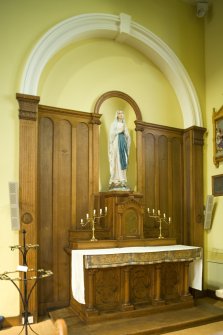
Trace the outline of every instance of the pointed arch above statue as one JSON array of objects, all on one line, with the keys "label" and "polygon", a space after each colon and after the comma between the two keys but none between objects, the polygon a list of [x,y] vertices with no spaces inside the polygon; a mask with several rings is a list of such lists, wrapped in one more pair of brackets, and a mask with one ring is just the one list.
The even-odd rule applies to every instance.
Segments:
[{"label": "pointed arch above statue", "polygon": [[32,51],[25,65],[21,82],[20,93],[34,95],[38,95],[38,87],[41,74],[48,61],[59,51],[67,45],[76,41],[92,38],[99,38],[101,37],[109,39],[116,40],[120,43],[124,43],[138,50],[154,63],[163,73],[172,86],[180,105],[184,121],[184,127],[187,128],[194,125],[198,126],[202,126],[202,117],[198,98],[192,82],[186,70],[174,52],[157,36],[146,28],[131,20],[130,16],[126,14],[115,15],[100,13],[92,13],[88,14],[84,14],[72,17],[61,22],[53,27],[41,38]]}]

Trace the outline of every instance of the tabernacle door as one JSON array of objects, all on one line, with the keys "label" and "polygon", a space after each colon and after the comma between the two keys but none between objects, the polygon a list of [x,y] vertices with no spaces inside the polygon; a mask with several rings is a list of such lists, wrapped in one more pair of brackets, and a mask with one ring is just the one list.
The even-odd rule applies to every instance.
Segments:
[{"label": "tabernacle door", "polygon": [[121,204],[117,204],[116,214],[116,218],[115,237],[117,240],[128,239],[142,239],[144,238],[143,233],[143,217],[144,211],[143,206],[133,199],[130,199],[125,202]]}]

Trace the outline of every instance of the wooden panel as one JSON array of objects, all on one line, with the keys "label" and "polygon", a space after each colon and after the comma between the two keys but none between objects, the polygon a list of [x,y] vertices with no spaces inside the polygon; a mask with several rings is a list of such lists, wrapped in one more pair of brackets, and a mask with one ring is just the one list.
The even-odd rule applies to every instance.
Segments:
[{"label": "wooden panel", "polygon": [[130,300],[134,305],[141,304],[151,304],[152,302],[154,281],[153,283],[154,277],[154,266],[152,265],[147,265],[145,266],[138,266],[132,267],[131,275],[130,280],[131,278],[130,285]]},{"label": "wooden panel", "polygon": [[[97,131],[98,119],[88,113],[84,113],[40,105],[39,110],[39,172],[38,176],[39,180],[38,197],[39,221],[38,226],[38,242],[40,245],[40,253],[38,266],[52,270],[55,275],[39,283],[39,314],[43,314],[48,308],[57,308],[69,305],[70,293],[70,257],[65,250],[68,245],[68,234],[70,229],[80,230],[80,218],[86,216],[90,206],[89,201],[92,195],[93,184],[92,175],[97,175],[92,165],[93,147],[97,147],[94,142],[98,137]],[[93,189],[98,189],[95,185]]]},{"label": "wooden panel", "polygon": [[184,209],[185,207],[184,216],[184,224],[185,222],[183,229],[183,240],[185,244],[189,244],[190,238],[190,229],[193,229],[193,221],[191,221],[190,207],[191,209],[192,207],[192,199],[190,195],[191,193],[191,189],[190,185],[191,181],[191,175],[186,173],[188,172],[186,171],[192,171],[192,157],[190,149],[191,145],[191,140],[189,134],[190,133],[185,133],[184,138],[184,158],[185,156],[184,165],[185,174],[184,177]]},{"label": "wooden panel", "polygon": [[175,263],[163,264],[161,274],[161,283],[162,281],[161,290],[161,295],[164,300],[170,300],[168,301],[179,299],[181,293],[180,290],[180,286],[183,281],[183,277],[182,279],[181,274],[182,273],[181,268],[183,264],[177,262]]},{"label": "wooden panel", "polygon": [[[182,137],[183,133],[181,130],[172,128],[164,127],[143,123],[144,128],[143,133],[143,150],[142,154],[144,157],[143,161],[145,165],[142,171],[145,171],[144,182],[144,191],[145,205],[147,208],[160,210],[161,214],[165,213],[167,217],[171,216],[172,220],[171,226],[165,223],[162,224],[162,234],[166,237],[176,237],[178,243],[182,243],[183,239],[182,228],[184,224],[183,219],[183,208],[184,204],[183,181],[184,172],[183,167],[183,141]],[[154,238],[159,236],[159,227],[157,222],[146,215],[145,216],[144,236],[148,238]]]},{"label": "wooden panel", "polygon": [[[38,128],[37,115],[39,99],[37,96],[25,95],[17,93],[16,95],[19,105],[19,117],[20,121],[19,136],[19,199],[20,203],[21,231],[26,229],[26,243],[31,244],[36,244],[37,240],[37,161],[37,138]],[[35,286],[29,301],[29,311],[34,317],[35,321],[37,318],[37,289]],[[27,261],[29,268],[37,269],[37,251],[27,253]],[[23,245],[23,234],[20,234],[20,240],[19,238],[20,245]],[[28,284],[28,291],[33,284],[30,280]],[[22,254],[20,254],[20,263],[23,264]],[[23,307],[20,303],[20,310],[23,311]]]},{"label": "wooden panel", "polygon": [[145,204],[146,208],[150,207],[155,208],[155,179],[156,173],[155,156],[156,144],[154,135],[150,133],[146,133],[144,139],[144,152],[143,156],[145,157],[145,167],[144,188],[144,192]]},{"label": "wooden panel", "polygon": [[55,301],[63,305],[67,303],[68,305],[69,297],[69,258],[64,249],[67,244],[68,234],[68,229],[70,228],[71,218],[71,143],[71,124],[66,120],[62,120],[54,123],[54,144],[53,167],[53,236],[52,234],[54,249],[53,247],[54,263],[53,270],[54,274],[53,278],[54,282],[54,293]]},{"label": "wooden panel", "polygon": [[[172,185],[171,190],[171,196],[169,196],[169,203],[168,207],[171,211],[167,214],[172,217],[172,222],[170,226],[170,236],[175,236],[177,243],[182,243],[183,239],[183,227],[184,197],[183,177],[184,175],[183,159],[182,144],[182,139],[176,138],[172,138],[172,153],[171,176]],[[167,186],[170,187],[170,185]]]},{"label": "wooden panel", "polygon": [[[139,122],[137,122],[138,127],[143,128],[143,153],[142,151],[144,166],[141,168],[144,173],[143,179],[144,189],[143,187],[146,207],[158,209],[165,213],[172,218],[172,223],[168,228],[164,223],[162,231],[164,236],[169,236],[176,237],[178,243],[203,246],[203,148],[203,140],[204,128],[194,127],[184,130]],[[145,216],[145,237],[153,237],[157,236],[157,223]]]},{"label": "wooden panel", "polygon": [[158,187],[158,192],[159,196],[157,200],[157,204],[156,208],[161,210],[162,212],[166,211],[167,208],[168,210],[168,190],[169,190],[168,186],[169,182],[168,173],[169,160],[168,153],[168,138],[165,136],[160,136],[158,139],[158,146],[157,150],[158,156],[158,170],[156,174],[157,175]]},{"label": "wooden panel", "polygon": [[[108,310],[117,308],[120,304],[120,299],[121,299],[120,295],[121,289],[121,273],[120,268],[109,268],[102,270],[98,270],[95,275],[95,299],[96,305],[99,310]],[[105,286],[104,283],[108,283]]]},{"label": "wooden panel", "polygon": [[[39,124],[39,188],[38,192],[39,214],[39,223],[38,227],[40,248],[39,249],[38,268],[50,269],[53,270],[53,221],[53,159],[52,161],[53,153],[53,122],[48,118],[41,118]],[[54,302],[53,283],[54,277],[50,277],[45,280],[40,282],[38,288],[38,301],[40,305],[44,304],[46,302]]]},{"label": "wooden panel", "polygon": [[[171,147],[171,139],[168,140],[167,136],[162,135],[158,137],[158,145],[157,150],[158,158],[158,169],[156,174],[158,181],[157,204],[155,208],[161,210],[162,216],[164,212],[168,218],[170,215],[169,200],[172,196],[173,185],[169,175],[169,169],[172,165],[171,158],[169,154],[169,150],[168,141]],[[162,224],[162,236],[169,236],[169,225],[164,222]],[[175,234],[175,230],[173,233]]]},{"label": "wooden panel", "polygon": [[77,134],[76,141],[76,160],[77,164],[76,169],[76,176],[74,176],[76,181],[76,200],[77,222],[77,228],[81,229],[80,222],[82,218],[86,219],[86,214],[89,213],[89,135],[88,128],[87,124],[83,123],[79,123],[76,130]]},{"label": "wooden panel", "polygon": [[126,236],[128,238],[135,237],[135,236],[139,238],[140,237],[139,233],[138,224],[138,212],[131,208],[127,210],[126,211],[123,215],[123,222],[124,222],[123,226],[124,236]]},{"label": "wooden panel", "polygon": [[40,118],[39,125],[39,224],[38,228],[39,234],[40,253],[39,260],[39,267],[53,270],[54,275],[46,280],[39,283],[39,314],[45,313],[46,308],[68,305],[70,288],[69,285],[70,280],[69,261],[69,257],[63,248],[67,245],[68,235],[68,231],[71,221],[71,159],[71,134],[72,136],[71,124],[65,120],[51,120],[48,118]]},{"label": "wooden panel", "polygon": [[203,223],[204,218],[203,211],[204,206],[203,201],[203,137],[205,130],[204,128],[192,127],[184,131],[184,193],[184,206],[185,210],[184,215],[185,220],[184,233],[184,244],[189,243],[200,246],[204,246],[203,233]]}]

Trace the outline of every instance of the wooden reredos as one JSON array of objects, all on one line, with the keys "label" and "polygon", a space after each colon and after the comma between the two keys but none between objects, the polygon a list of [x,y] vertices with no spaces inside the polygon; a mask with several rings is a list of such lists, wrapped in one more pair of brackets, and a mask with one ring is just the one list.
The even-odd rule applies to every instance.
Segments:
[{"label": "wooden reredos", "polygon": [[[51,269],[55,275],[46,281],[43,286],[39,286],[31,300],[31,312],[35,314],[44,312],[48,308],[65,306],[69,304],[70,290],[70,257],[66,250],[69,239],[71,247],[74,240],[89,240],[91,231],[82,229],[80,222],[85,213],[97,206],[104,206],[109,203],[110,208],[117,208],[116,212],[110,212],[97,233],[98,238],[102,240],[143,238],[156,238],[158,228],[149,220],[145,217],[144,209],[148,207],[153,208],[158,208],[172,218],[173,223],[165,233],[168,238],[174,236],[179,244],[185,244],[203,246],[203,140],[204,128],[194,127],[186,129],[179,129],[143,122],[139,108],[131,98],[122,92],[113,91],[107,93],[97,101],[94,113],[88,113],[40,105],[40,98],[35,96],[16,94],[19,106],[20,130],[20,155],[19,159],[20,169],[19,177],[20,187],[21,229],[27,229],[27,243],[37,243],[41,246],[39,256],[30,255],[29,264],[34,267],[41,267]],[[136,115],[136,130],[137,152],[136,156],[137,172],[137,193],[129,195],[125,198],[118,194],[113,196],[106,193],[100,193],[98,184],[99,174],[99,138],[100,116],[99,110],[102,102],[114,94],[126,100],[134,108]],[[29,224],[22,218],[29,217]],[[125,223],[130,220],[131,227]]]}]

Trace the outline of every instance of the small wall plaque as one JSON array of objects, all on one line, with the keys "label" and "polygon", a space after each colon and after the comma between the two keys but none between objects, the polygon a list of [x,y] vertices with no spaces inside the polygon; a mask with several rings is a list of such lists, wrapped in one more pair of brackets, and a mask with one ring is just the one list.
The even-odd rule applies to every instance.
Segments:
[{"label": "small wall plaque", "polygon": [[223,174],[219,174],[221,175],[212,176],[212,194],[215,196],[222,196],[223,194]]}]

